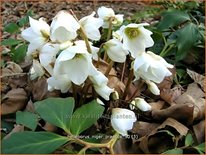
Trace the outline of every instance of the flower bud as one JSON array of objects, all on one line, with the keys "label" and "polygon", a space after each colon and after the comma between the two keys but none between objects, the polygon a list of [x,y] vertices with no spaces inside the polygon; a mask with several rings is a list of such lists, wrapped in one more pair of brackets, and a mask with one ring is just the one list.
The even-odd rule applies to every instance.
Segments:
[{"label": "flower bud", "polygon": [[137,120],[134,112],[130,110],[121,108],[114,108],[113,110],[112,108],[111,124],[114,129],[119,133],[124,136],[127,135],[127,131],[132,129],[133,127],[133,123]]},{"label": "flower bud", "polygon": [[141,98],[135,98],[135,100],[131,102],[131,105],[135,105],[136,107],[142,111],[150,111],[151,110],[151,106],[143,99]]},{"label": "flower bud", "polygon": [[118,100],[119,99],[119,95],[117,91],[114,91],[112,94],[112,99],[114,100]]},{"label": "flower bud", "polygon": [[156,84],[155,83],[150,81],[146,81],[148,88],[154,95],[160,95],[160,91]]}]

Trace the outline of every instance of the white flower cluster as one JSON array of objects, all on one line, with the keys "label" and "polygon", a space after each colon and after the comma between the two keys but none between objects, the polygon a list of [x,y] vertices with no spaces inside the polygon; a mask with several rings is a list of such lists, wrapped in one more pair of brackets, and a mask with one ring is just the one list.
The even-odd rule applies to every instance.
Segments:
[{"label": "white flower cluster", "polygon": [[[98,47],[93,46],[93,41],[99,41],[101,37],[100,28],[113,30],[112,29],[115,25],[118,30],[112,33],[112,39],[106,41],[103,45],[105,52],[112,61],[121,63],[125,62],[128,55],[133,59],[132,66],[136,80],[142,78],[147,83],[148,87],[153,94],[158,95],[161,93],[155,83],[159,83],[163,80],[165,76],[170,76],[171,72],[167,69],[174,67],[169,64],[161,57],[149,51],[146,53],[146,48],[153,46],[154,42],[151,36],[152,32],[144,28],[144,26],[150,25],[146,23],[137,24],[133,23],[126,25],[122,25],[123,21],[123,15],[121,14],[116,15],[111,8],[101,7],[97,10],[98,17],[95,17],[95,12],[79,20],[69,13],[65,11],[60,11],[53,19],[49,26],[42,17],[38,20],[29,17],[30,27],[26,29],[22,32],[22,37],[29,42],[27,56],[31,58],[37,57],[33,61],[33,66],[30,71],[32,80],[45,74],[45,70],[52,76],[47,79],[48,85],[48,89],[51,91],[55,89],[59,90],[63,93],[68,91],[73,83],[80,86],[85,84],[86,79],[90,79],[96,92],[105,100],[109,100],[110,95],[114,90],[107,86],[108,78],[94,66],[93,61],[98,59]],[[116,131],[123,135],[127,135],[128,130],[132,129],[133,124],[136,120],[135,114],[131,110],[119,108],[113,108],[112,115],[111,124]],[[137,97],[131,104],[131,109],[138,108],[143,111],[147,111],[151,110],[151,106],[147,102]],[[131,117],[118,117],[123,115],[129,116]]]}]

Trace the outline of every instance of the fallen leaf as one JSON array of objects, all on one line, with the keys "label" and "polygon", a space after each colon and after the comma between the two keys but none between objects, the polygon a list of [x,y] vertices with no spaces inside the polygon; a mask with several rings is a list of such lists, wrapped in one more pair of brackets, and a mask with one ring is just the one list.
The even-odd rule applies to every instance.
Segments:
[{"label": "fallen leaf", "polygon": [[32,100],[33,102],[38,101],[45,99],[49,97],[55,97],[60,96],[60,91],[56,90],[52,91],[53,92],[48,91],[48,85],[46,79],[47,78],[42,77],[39,79],[37,79],[31,82],[31,86],[32,90],[31,88],[32,96]]},{"label": "fallen leaf", "polygon": [[202,120],[202,121],[194,125],[193,126],[194,133],[196,137],[198,144],[200,144],[204,142],[205,140],[205,120]]},{"label": "fallen leaf", "polygon": [[160,97],[164,100],[171,105],[174,104],[174,100],[175,100],[182,94],[182,90],[181,86],[177,86],[171,89],[162,89],[160,93]]},{"label": "fallen leaf", "polygon": [[166,150],[174,148],[178,143],[178,142],[184,135],[185,137],[188,131],[188,128],[174,119],[170,118],[168,118],[158,127],[153,130],[152,130],[150,134],[145,136],[138,140],[140,141],[136,143],[133,145],[137,145],[138,144],[142,151],[147,154],[154,153],[158,153],[158,154],[166,151]]},{"label": "fallen leaf", "polygon": [[160,124],[156,123],[151,123],[140,121],[138,121],[134,123],[133,128],[131,131],[133,133],[137,134],[139,138],[140,138],[147,135],[151,133],[151,131],[157,128]]},{"label": "fallen leaf", "polygon": [[187,73],[191,78],[192,79],[201,86],[202,90],[204,90],[205,86],[205,76],[202,75],[195,72],[191,70],[187,69]]},{"label": "fallen leaf", "polygon": [[184,104],[174,104],[176,105],[171,106],[168,108],[160,110],[154,110],[151,112],[152,114],[153,119],[155,120],[162,121],[170,117],[175,119],[181,122],[187,123],[188,124],[192,124],[193,120],[193,114],[194,106],[192,106]]},{"label": "fallen leaf", "polygon": [[28,95],[27,94],[24,89],[20,88],[16,88],[18,89],[13,89],[11,90],[3,97],[1,103],[2,101],[1,110],[1,115],[10,114],[10,113],[14,113],[19,110],[20,110],[25,107],[29,99]]},{"label": "fallen leaf", "polygon": [[151,102],[149,103],[152,108],[152,110],[158,110],[162,109],[165,105],[165,101],[162,101],[160,100],[156,102]]},{"label": "fallen leaf", "polygon": [[54,132],[58,130],[59,129],[55,126],[47,122],[46,122],[44,126],[42,128],[47,131],[52,132]]},{"label": "fallen leaf", "polygon": [[7,62],[7,66],[6,67],[2,69],[2,76],[5,76],[17,73],[22,73],[23,71],[19,65],[13,62]]}]

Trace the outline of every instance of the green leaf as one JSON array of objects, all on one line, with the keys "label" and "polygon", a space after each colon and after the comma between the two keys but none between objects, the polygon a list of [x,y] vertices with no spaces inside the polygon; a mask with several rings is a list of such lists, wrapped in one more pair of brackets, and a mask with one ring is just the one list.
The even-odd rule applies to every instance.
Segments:
[{"label": "green leaf", "polygon": [[14,50],[12,54],[13,54],[12,57],[13,60],[18,63],[24,60],[25,57],[27,52],[28,45],[24,44],[22,45],[21,45],[16,49]]},{"label": "green leaf", "polygon": [[205,143],[201,143],[203,144],[198,144],[200,145],[193,147],[196,148],[198,151],[205,152]]},{"label": "green leaf", "polygon": [[191,146],[194,142],[194,140],[191,134],[190,133],[188,134],[187,135],[185,139],[185,146]]},{"label": "green leaf", "polygon": [[20,27],[24,26],[29,23],[29,16],[33,16],[33,11],[29,10],[27,13],[27,15],[22,18],[17,22]]},{"label": "green leaf", "polygon": [[36,132],[27,131],[23,132],[14,133],[8,138],[3,140],[2,143],[2,152],[5,154],[46,154],[51,153],[57,149],[68,141],[68,138],[52,133],[48,132]]},{"label": "green leaf", "polygon": [[167,151],[161,154],[183,154],[183,150],[179,148],[174,148],[176,149],[172,149]]},{"label": "green leaf", "polygon": [[21,40],[18,40],[10,38],[8,39],[6,39],[1,42],[1,45],[9,46],[16,45],[22,42]]},{"label": "green leaf", "polygon": [[16,113],[16,123],[19,124],[23,125],[33,130],[35,130],[37,126],[38,120],[38,119],[37,115],[26,111],[25,112],[19,111]]},{"label": "green leaf", "polygon": [[184,59],[186,55],[190,52],[191,49],[197,41],[198,37],[198,29],[196,25],[192,23],[188,23],[186,26],[181,29],[180,28],[177,32],[176,30],[177,36],[177,42],[176,40],[178,51],[177,49],[176,57],[176,61],[178,61]]},{"label": "green leaf", "polygon": [[11,23],[7,24],[4,28],[4,32],[5,31],[12,34],[18,32],[19,28],[19,26],[15,23]]},{"label": "green leaf", "polygon": [[93,100],[93,101],[87,104],[82,106],[76,110],[72,116],[70,123],[70,129],[73,134],[76,135],[80,134],[82,132],[90,127],[100,118],[104,111],[104,107],[99,104],[96,100]]},{"label": "green leaf", "polygon": [[50,98],[40,101],[39,101],[34,104],[36,111],[40,116],[43,119],[54,125],[63,129],[67,132],[68,132],[70,119],[73,112],[74,106],[74,99],[70,97],[68,98]]},{"label": "green leaf", "polygon": [[190,20],[190,17],[186,12],[174,9],[170,9],[168,10],[162,14],[162,19],[158,25],[157,28],[160,30],[166,30],[173,27],[178,26],[180,24]]}]

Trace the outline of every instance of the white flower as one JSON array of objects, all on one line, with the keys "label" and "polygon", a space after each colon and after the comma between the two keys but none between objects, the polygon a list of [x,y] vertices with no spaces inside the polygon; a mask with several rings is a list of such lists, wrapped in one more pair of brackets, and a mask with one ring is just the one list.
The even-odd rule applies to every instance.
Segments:
[{"label": "white flower", "polygon": [[54,71],[53,73],[54,77],[58,77],[60,75],[66,75],[71,81],[77,85],[81,85],[87,78],[90,75],[94,75],[92,74],[96,73],[96,68],[93,66],[91,56],[84,47],[83,47],[79,45],[75,45],[68,48],[61,52],[56,61],[54,67]]},{"label": "white flower", "polygon": [[172,73],[167,69],[169,68],[173,68],[173,65],[169,64],[161,57],[151,52],[144,52],[140,54],[136,56],[136,58],[133,65],[134,73],[136,79],[134,80],[138,80],[141,76],[142,79],[147,80],[154,81],[152,82],[158,83],[162,82],[165,77],[168,76],[172,75]]},{"label": "white flower", "polygon": [[65,42],[63,42],[58,46],[60,46],[60,50],[64,50],[69,47],[73,45],[73,42],[72,42],[69,40]]},{"label": "white flower", "polygon": [[98,98],[96,100],[98,104],[99,102],[99,104],[104,106],[106,105],[102,102],[104,101],[102,101]]},{"label": "white flower", "polygon": [[137,107],[139,110],[140,108],[140,110],[145,112],[146,111],[150,111],[151,109],[151,107],[144,99],[140,98],[135,98],[131,103],[131,107],[129,108],[133,109],[133,106]]},{"label": "white flower", "polygon": [[38,61],[34,59],[33,60],[33,64],[31,69],[30,70],[30,79],[33,80],[37,78],[38,77],[39,77],[43,76],[45,72],[43,68],[39,62],[40,61]]},{"label": "white flower", "polygon": [[80,27],[80,25],[72,15],[65,11],[60,11],[54,18],[51,24],[51,35],[50,37],[52,41],[54,41],[61,42],[61,43],[66,41],[75,39],[77,36],[77,31]]},{"label": "white flower", "polygon": [[[99,48],[92,46],[92,42],[89,42],[89,43],[91,50],[92,54],[91,52],[92,56],[92,58],[97,61],[98,59],[98,54],[97,53],[99,52]],[[74,42],[76,46],[77,45],[80,46],[86,50],[87,50],[87,48],[84,40],[79,40]]]},{"label": "white flower", "polygon": [[115,31],[113,31],[112,34],[113,38],[118,39],[120,41],[122,41],[123,37],[121,31],[119,30]]},{"label": "white flower", "polygon": [[48,43],[44,45],[40,50],[39,57],[41,65],[50,73],[51,76],[53,73],[53,66],[55,62],[56,58],[56,54],[58,53],[60,49],[59,50],[59,46],[58,44],[54,44]]},{"label": "white flower", "polygon": [[117,26],[121,25],[123,21],[123,15],[121,14],[115,15],[114,10],[113,12],[112,8],[108,8],[103,6],[97,9],[99,10],[97,12],[100,18],[103,19],[104,23],[102,27],[105,28],[109,28],[109,25],[111,19],[112,25]]},{"label": "white flower", "polygon": [[96,74],[95,74],[91,76],[89,76],[89,79],[92,81],[93,85],[94,88],[97,93],[106,100],[109,100],[109,97],[112,92],[114,92],[114,89],[111,89],[111,88],[107,86],[108,79],[104,74],[99,71],[96,71]]},{"label": "white flower", "polygon": [[49,37],[50,28],[48,24],[41,18],[38,20],[32,19],[34,18],[29,17],[29,19],[30,27],[21,32],[21,36],[30,43],[28,47],[27,55],[30,56],[31,56],[33,52],[40,48],[48,41]]},{"label": "white flower", "polygon": [[52,77],[48,78],[47,81],[48,85],[48,89],[49,91],[53,91],[54,89],[59,90],[61,90],[62,93],[66,93],[70,88],[72,85],[71,80],[65,75],[60,75],[62,76],[58,76],[58,78]]},{"label": "white flower", "polygon": [[95,13],[94,11],[91,15],[84,17],[79,21],[88,38],[92,40],[97,41],[100,39],[101,35],[99,31],[99,29],[103,24],[103,20],[100,18],[96,18],[94,17]]},{"label": "white flower", "polygon": [[128,135],[127,134],[127,131],[132,129],[133,127],[133,123],[137,120],[134,112],[130,110],[121,108],[113,108],[112,110],[111,123],[112,127],[119,133],[124,136]]},{"label": "white flower", "polygon": [[121,33],[122,31],[123,39],[123,48],[130,51],[133,58],[136,58],[139,53],[144,52],[147,47],[150,47],[154,45],[154,42],[150,35],[153,33],[142,26],[150,25],[146,23],[138,24],[133,24],[133,23],[126,26],[123,25],[120,29]]},{"label": "white flower", "polygon": [[150,91],[155,95],[160,95],[160,91],[156,84],[155,83],[150,81],[146,81],[146,85],[147,84]]},{"label": "white flower", "polygon": [[126,58],[126,56],[128,53],[128,51],[123,49],[122,44],[119,40],[115,39],[110,39],[112,40],[107,41],[104,46],[105,50],[106,50],[107,54],[112,61],[117,62],[121,62],[119,63],[125,62]]}]

